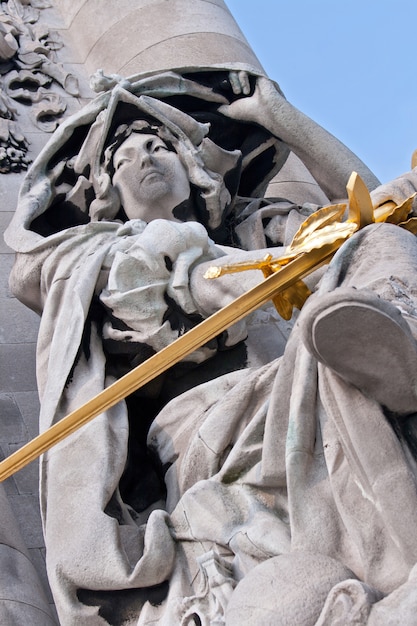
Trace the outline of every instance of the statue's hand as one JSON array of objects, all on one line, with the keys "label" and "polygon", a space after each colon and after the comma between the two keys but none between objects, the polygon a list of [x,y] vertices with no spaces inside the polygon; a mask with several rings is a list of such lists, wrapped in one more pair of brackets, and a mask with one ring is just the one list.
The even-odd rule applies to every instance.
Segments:
[{"label": "statue's hand", "polygon": [[247,72],[243,71],[229,71],[229,81],[233,91],[234,95],[249,95],[250,91],[250,87],[249,78]]},{"label": "statue's hand", "polygon": [[[406,199],[414,195],[417,190],[417,174],[413,171],[394,180],[379,186],[371,192],[371,196],[374,208],[376,208],[388,202],[393,202],[398,205],[402,204]],[[414,208],[416,203],[414,202]]]},{"label": "statue's hand", "polygon": [[[268,121],[271,117],[272,111],[276,108],[280,101],[286,101],[272,81],[264,77],[257,77],[256,84],[254,92],[251,96],[239,98],[228,105],[221,105],[218,110],[224,115],[233,119],[257,123],[263,126],[269,127]],[[245,72],[233,73],[231,71],[230,80],[234,93],[239,94],[249,94],[249,83],[247,74]],[[234,73],[234,83],[233,84],[231,76]],[[245,74],[245,79],[241,76]]]}]

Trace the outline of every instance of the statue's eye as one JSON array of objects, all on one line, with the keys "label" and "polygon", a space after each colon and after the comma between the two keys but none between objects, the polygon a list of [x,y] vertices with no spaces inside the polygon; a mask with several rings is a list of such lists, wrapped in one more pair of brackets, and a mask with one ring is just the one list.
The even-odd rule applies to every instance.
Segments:
[{"label": "statue's eye", "polygon": [[167,151],[168,151],[168,147],[163,144],[156,144],[155,146],[154,144],[153,150],[154,152]]},{"label": "statue's eye", "polygon": [[121,166],[127,162],[129,160],[126,158],[120,158],[115,164],[115,171],[119,170]]}]

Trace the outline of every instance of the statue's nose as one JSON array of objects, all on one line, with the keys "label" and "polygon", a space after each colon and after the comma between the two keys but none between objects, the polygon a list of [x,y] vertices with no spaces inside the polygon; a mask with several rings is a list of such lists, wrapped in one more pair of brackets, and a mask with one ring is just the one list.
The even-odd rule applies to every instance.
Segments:
[{"label": "statue's nose", "polygon": [[140,166],[141,168],[148,167],[153,162],[153,158],[150,152],[146,151],[145,151],[141,154],[140,159]]}]

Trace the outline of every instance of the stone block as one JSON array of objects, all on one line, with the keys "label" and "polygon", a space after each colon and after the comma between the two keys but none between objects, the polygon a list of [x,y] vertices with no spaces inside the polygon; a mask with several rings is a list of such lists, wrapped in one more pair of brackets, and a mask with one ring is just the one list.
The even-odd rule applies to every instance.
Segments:
[{"label": "stone block", "polygon": [[27,556],[6,545],[0,545],[0,561],[2,566],[0,572],[0,581],[2,592],[0,602],[0,622],[5,625],[30,624],[30,626],[54,626],[54,619],[49,612],[49,606],[39,578],[33,565]]},{"label": "stone block", "polygon": [[16,444],[20,442],[26,441],[28,437],[26,427],[19,409],[12,394],[0,393],[0,440],[1,444],[8,443]]},{"label": "stone block", "polygon": [[29,555],[38,575],[44,589],[45,593],[48,603],[53,603],[53,598],[50,589],[46,571],[46,567],[45,558],[44,554],[45,550],[44,548],[35,548],[29,550]]},{"label": "stone block", "polygon": [[[22,183],[25,172],[19,173],[1,174],[0,197],[0,212],[14,212],[17,203],[18,193]],[[3,224],[2,222],[1,231],[4,232]],[[11,220],[11,214],[7,222],[7,223]]]},{"label": "stone block", "polygon": [[82,63],[83,60],[80,53],[79,46],[73,46],[73,38],[67,28],[60,28],[56,30],[62,43],[63,43],[63,47],[58,51],[58,58],[60,63]]},{"label": "stone block", "polygon": [[[59,0],[59,3],[62,7],[62,12],[66,19],[66,26],[68,30],[60,31],[60,35],[64,41],[69,43],[60,52],[61,61],[65,52],[68,58],[70,54],[75,54],[74,47],[78,52],[80,61],[84,61],[89,52],[98,41],[102,35],[109,27],[109,22],[117,22],[121,19],[126,18],[132,11],[132,4],[131,0],[119,0],[117,8],[117,12],[104,10],[99,0],[95,0],[91,2]],[[78,33],[78,46],[71,45],[72,37]],[[146,5],[155,4],[155,0],[147,0]],[[85,24],[89,24],[89,28],[82,27]],[[71,15],[71,22],[67,17]],[[76,6],[78,10],[74,10]]]},{"label": "stone block", "polygon": [[[7,298],[12,297],[9,287],[8,282],[9,275],[13,265],[14,261],[14,254],[10,253],[4,253],[0,255],[0,298]],[[1,317],[3,317],[3,313],[2,311]]]},{"label": "stone block", "polygon": [[[2,484],[3,484],[5,492],[7,496],[14,495],[18,495],[18,491],[16,483],[13,476],[10,477],[5,480],[4,480]],[[0,459],[6,458],[4,457],[8,455],[6,455],[1,454]]]},{"label": "stone block", "polygon": [[85,2],[85,0],[57,0],[55,3],[60,11],[65,28],[69,27],[77,14],[80,10]]},{"label": "stone block", "polygon": [[[13,216],[13,212],[11,211],[9,206],[9,210],[4,211],[0,212],[0,232],[3,233],[10,222]],[[7,246],[2,237],[0,237],[0,253],[10,253],[11,249]]]},{"label": "stone block", "polygon": [[49,610],[51,615],[52,615],[55,620],[57,626],[60,624],[58,616],[55,605],[51,603],[49,606]]},{"label": "stone block", "polygon": [[0,514],[1,518],[0,529],[0,545],[6,545],[14,548],[26,554],[26,549],[20,530],[19,526],[16,522],[15,516],[10,505],[10,497],[8,498],[2,485],[0,485]]},{"label": "stone block", "polygon": [[[65,9],[65,25],[69,27],[59,32],[66,46],[58,52],[59,60],[64,63],[84,62],[89,74],[101,67],[107,72],[127,75],[156,69],[160,70],[178,67],[210,66],[216,63],[226,63],[238,62],[252,68],[263,70],[239,28],[224,3],[219,0],[194,0],[190,11],[190,0],[171,0],[169,18],[166,20],[165,2],[160,0],[144,0],[134,3],[127,0],[119,0],[117,12],[103,8],[101,0],[91,0],[82,4],[77,11],[73,12],[72,2],[70,12],[73,17],[69,18]],[[183,55],[177,56],[179,39],[185,44]],[[194,42],[192,35],[198,35]],[[161,41],[166,44],[161,48]],[[129,64],[129,71],[124,70]],[[142,37],[137,37],[139,31]],[[79,57],[76,61],[75,54]]]},{"label": "stone block", "polygon": [[40,548],[44,546],[44,542],[41,524],[38,495],[9,495],[9,501],[12,509],[17,521],[22,537],[27,548]]},{"label": "stone block", "polygon": [[[39,488],[39,464],[37,459],[36,459],[15,473],[13,477],[19,494],[26,495],[37,495]],[[9,454],[11,454],[18,450],[23,445],[8,444]]]},{"label": "stone block", "polygon": [[[218,33],[197,33],[182,34],[180,41],[175,40],[175,57],[172,56],[173,45],[171,40],[161,41],[158,45],[158,52],[162,59],[166,59],[165,64],[174,63],[176,68],[189,67],[190,63],[190,51],[192,51],[195,66],[208,66],[208,59],[207,50],[211,50],[211,57],[214,64],[222,64],[225,58],[230,59],[230,63],[239,63],[247,67],[253,67],[253,55],[244,42]],[[125,54],[117,71],[122,75],[129,76],[140,72],[142,67],[150,67],[155,71],[158,67],[154,51],[151,47],[135,54],[131,51],[130,57]],[[112,72],[112,59],[108,57],[103,65],[108,72]],[[96,58],[92,61],[97,62]],[[230,54],[233,49],[233,55]]]},{"label": "stone block", "polygon": [[15,392],[14,397],[24,421],[30,438],[36,437],[39,433],[39,419],[40,405],[38,393],[37,391],[29,391],[27,392]]},{"label": "stone block", "polygon": [[32,343],[36,342],[37,338],[40,317],[22,304],[16,298],[2,298],[0,301],[0,309],[1,313],[0,324],[0,343]]},{"label": "stone block", "polygon": [[36,343],[23,343],[21,344],[0,344],[0,391],[4,392],[27,391],[33,391],[37,389],[36,380],[36,368],[35,361]]},{"label": "stone block", "polygon": [[[51,30],[55,31],[65,27],[64,17],[61,13],[56,6],[48,6],[43,8],[41,14],[41,19],[42,23],[47,25]],[[56,5],[56,2],[53,3]]]},{"label": "stone block", "polygon": [[[7,496],[12,495],[17,495],[18,491],[17,486],[14,479],[14,476],[12,476],[3,481],[1,485],[4,491]],[[7,457],[9,453],[7,444],[4,447],[0,445],[0,461]]]}]

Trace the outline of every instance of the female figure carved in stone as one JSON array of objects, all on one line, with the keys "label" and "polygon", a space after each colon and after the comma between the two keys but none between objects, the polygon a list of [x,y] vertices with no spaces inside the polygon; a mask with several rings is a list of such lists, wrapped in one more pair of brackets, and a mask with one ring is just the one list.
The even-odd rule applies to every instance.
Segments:
[{"label": "female figure carved in stone", "polygon": [[[266,590],[261,578],[297,580],[302,553],[303,567],[313,569],[316,584],[306,602],[313,625],[332,589],[348,579],[359,594],[364,624],[384,596],[404,587],[417,558],[417,543],[409,530],[417,513],[414,458],[410,451],[415,403],[414,387],[403,383],[415,355],[413,336],[416,251],[413,235],[383,223],[360,232],[346,244],[332,262],[314,295],[292,330],[267,308],[245,327],[242,323],[199,350],[163,377],[117,405],[45,454],[41,464],[42,504],[49,575],[62,624],[241,624],[243,610],[254,625],[262,623],[259,613],[247,614],[245,580],[257,596]],[[214,94],[211,137],[222,114],[230,121],[233,146],[220,146],[207,136],[208,126],[166,102],[140,96],[142,85],[118,87],[100,96],[59,132],[31,169],[7,241],[19,252],[12,279],[17,296],[42,314],[38,353],[38,375],[42,406],[41,429],[54,422],[258,280],[252,273],[238,280],[230,277],[208,287],[201,277],[208,264],[248,257],[230,246],[249,249],[272,245],[277,256],[300,224],[317,206],[282,200],[267,202],[260,197],[270,177],[283,165],[290,146],[302,156],[303,142],[287,119],[288,137],[282,137],[287,107],[271,82],[257,78],[254,93],[228,101]],[[355,327],[360,317],[365,336],[374,322],[387,324],[384,336],[408,346],[406,367],[388,340],[386,359],[394,359],[396,375],[388,388],[386,362],[377,368],[378,350],[370,350],[362,362],[378,369],[374,388],[369,378],[353,379],[342,357],[319,338],[339,334],[338,312],[348,310]],[[321,130],[305,159],[329,196],[341,190],[343,166],[333,162],[331,175],[319,171]],[[272,615],[293,610],[306,616],[305,598],[290,598],[286,587],[261,603]],[[402,196],[415,184],[412,176],[375,193],[381,203],[395,192]],[[237,198],[240,168],[246,197]],[[331,593],[325,611],[333,610]],[[341,345],[350,343],[340,330]],[[356,344],[364,344],[363,331]]]}]

